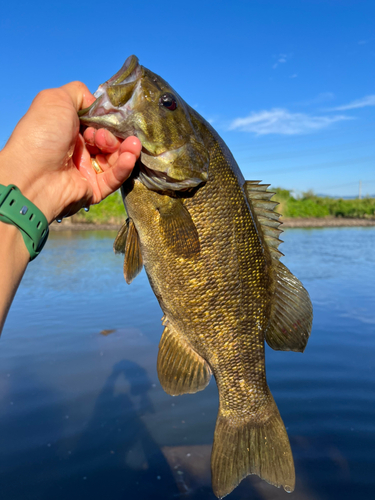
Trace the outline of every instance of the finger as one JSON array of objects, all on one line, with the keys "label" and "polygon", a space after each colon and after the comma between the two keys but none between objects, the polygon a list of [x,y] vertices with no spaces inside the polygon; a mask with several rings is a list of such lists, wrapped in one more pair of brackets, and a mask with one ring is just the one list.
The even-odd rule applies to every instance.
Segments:
[{"label": "finger", "polygon": [[140,143],[139,139],[134,136],[130,136],[122,142],[119,149],[115,153],[106,156],[102,155],[98,155],[96,158],[104,172],[109,169],[107,168],[113,167],[116,163],[121,155],[126,152],[129,152],[133,154],[138,158],[140,154],[142,147],[141,143]]},{"label": "finger", "polygon": [[67,84],[61,87],[63,89],[68,93],[77,111],[84,108],[89,106],[95,101],[95,97],[91,93],[85,84],[79,81],[75,81]]},{"label": "finger", "polygon": [[[135,136],[131,136],[122,142],[118,150],[111,154],[106,155],[102,154],[97,154],[96,159],[103,171],[107,171],[107,170],[115,165],[118,160],[119,156],[125,152],[129,152],[133,154],[138,158],[142,147],[140,141]],[[97,143],[96,139],[94,143]]]},{"label": "finger", "polygon": [[[121,186],[127,179],[130,176],[131,172],[134,167],[137,157],[133,154],[129,152],[125,152],[120,155],[116,164],[111,168],[101,174],[97,175],[97,183],[100,191],[101,199],[103,199],[110,194],[121,187]],[[96,203],[102,200],[95,200],[95,204]]]},{"label": "finger", "polygon": [[84,140],[80,133],[77,138],[74,150],[72,159],[74,164],[80,172],[83,165],[86,169],[90,167],[92,170],[91,163],[91,157]]},{"label": "finger", "polygon": [[99,153],[100,152],[99,148],[95,145],[95,135],[96,131],[94,128],[90,127],[84,131],[83,135],[86,145],[87,148],[90,154],[93,156]]},{"label": "finger", "polygon": [[119,153],[120,155],[125,152],[127,151],[133,154],[138,158],[139,158],[142,147],[142,145],[140,141],[137,137],[133,136],[130,136],[122,142],[119,149]]},{"label": "finger", "polygon": [[103,129],[98,129],[94,135],[94,144],[104,153],[113,153],[119,149],[121,141],[115,137],[112,133],[107,130]]},{"label": "finger", "polygon": [[95,145],[95,135],[96,129],[95,129],[92,127],[88,127],[88,128],[84,130],[83,135],[85,142],[91,145]]},{"label": "finger", "polygon": [[[114,153],[114,154],[107,156],[106,156],[102,154],[98,154],[94,157],[103,171],[107,171],[108,169],[113,167],[113,166],[116,162],[118,158],[118,153]],[[111,158],[111,162],[110,163],[109,158]]]}]

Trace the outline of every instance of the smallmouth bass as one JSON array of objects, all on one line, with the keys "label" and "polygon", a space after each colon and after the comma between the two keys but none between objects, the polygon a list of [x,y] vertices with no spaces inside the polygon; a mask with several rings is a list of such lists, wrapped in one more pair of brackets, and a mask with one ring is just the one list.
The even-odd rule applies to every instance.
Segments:
[{"label": "smallmouth bass", "polygon": [[312,322],[312,308],[308,294],[300,282],[279,260],[279,214],[273,211],[277,203],[270,201],[273,195],[261,181],[245,181],[230,151],[214,129],[160,77],[138,64],[137,58],[131,55],[118,73],[98,88],[95,103],[79,113],[83,125],[106,128],[122,139],[135,134],[142,143],[141,156],[131,176],[121,188],[128,218],[115,240],[114,250],[125,254],[124,275],[129,284],[144,266],[152,288],[164,313],[162,321],[165,328],[160,342],[157,364],[159,380],[165,391],[172,395],[194,393],[205,388],[213,373],[219,392],[219,407],[211,459],[212,483],[215,495],[220,498],[228,494],[249,474],[256,474],[271,484],[291,492],[295,484],[294,463],[286,430],[266,381],[264,339],[273,349],[303,351],[309,338]]}]

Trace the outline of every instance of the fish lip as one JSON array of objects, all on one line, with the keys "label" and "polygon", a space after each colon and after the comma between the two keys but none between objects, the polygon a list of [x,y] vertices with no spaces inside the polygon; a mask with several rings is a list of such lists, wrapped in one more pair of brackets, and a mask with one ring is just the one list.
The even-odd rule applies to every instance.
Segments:
[{"label": "fish lip", "polygon": [[[139,68],[139,59],[134,55],[130,55],[125,61],[123,65],[118,72],[102,85],[107,87],[109,86],[123,83],[134,74],[134,76],[137,76],[136,73],[137,68]],[[127,73],[128,73],[124,79],[123,75]]]},{"label": "fish lip", "polygon": [[78,111],[78,116],[79,118],[84,117],[84,115],[88,114],[89,117],[90,115],[90,111],[91,111],[96,108],[96,107],[101,100],[104,95],[104,93],[103,93],[95,99],[95,101],[89,106]]},{"label": "fish lip", "polygon": [[[93,95],[97,98],[90,106],[78,111],[79,118],[87,116],[87,117],[91,118],[93,113],[96,109],[104,95],[108,98],[107,89],[113,86],[129,83],[140,79],[142,75],[142,68],[139,64],[138,58],[134,55],[130,55],[125,61],[123,65],[117,73],[104,83],[100,85]],[[105,114],[109,114],[113,111],[108,111],[108,113],[102,113]]]},{"label": "fish lip", "polygon": [[[170,150],[166,150],[158,154],[153,154],[153,153],[149,151],[142,145],[142,152],[148,155],[149,156],[156,158],[159,158],[168,153],[171,153],[178,152],[184,148],[185,146],[186,148],[187,143],[185,143],[177,148],[175,148]],[[136,135],[136,131],[135,134],[133,135]]]}]

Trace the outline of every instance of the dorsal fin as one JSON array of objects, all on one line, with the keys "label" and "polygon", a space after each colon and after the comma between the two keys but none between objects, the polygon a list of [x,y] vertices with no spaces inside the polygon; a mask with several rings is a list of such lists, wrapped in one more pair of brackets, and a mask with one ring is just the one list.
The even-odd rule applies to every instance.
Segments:
[{"label": "dorsal fin", "polygon": [[279,244],[283,241],[278,237],[283,231],[278,227],[282,224],[279,221],[280,214],[274,211],[275,207],[280,203],[270,201],[275,193],[267,190],[270,184],[260,184],[261,181],[245,181],[245,182],[243,187],[248,200],[253,208],[262,231],[266,243],[269,249],[272,258],[278,260],[283,254],[278,249]]},{"label": "dorsal fin", "polygon": [[262,184],[258,181],[245,181],[244,190],[251,207],[255,213],[257,226],[270,253],[273,261],[272,269],[274,278],[275,288],[271,308],[270,320],[265,335],[268,345],[275,350],[287,350],[303,352],[306,346],[312,328],[312,306],[308,293],[300,282],[279,260],[283,254],[277,248],[282,241],[278,238],[281,232],[279,219],[280,215],[273,210],[279,204],[270,200],[275,193],[267,191],[268,185]]}]

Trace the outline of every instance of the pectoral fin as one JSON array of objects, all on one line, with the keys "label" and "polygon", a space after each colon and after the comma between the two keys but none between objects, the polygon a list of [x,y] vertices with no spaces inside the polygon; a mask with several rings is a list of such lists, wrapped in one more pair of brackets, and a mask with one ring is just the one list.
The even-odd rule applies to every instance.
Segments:
[{"label": "pectoral fin", "polygon": [[159,380],[164,390],[169,394],[174,396],[183,394],[192,393],[202,390],[208,385],[211,377],[211,370],[208,364],[200,355],[196,353],[184,338],[176,333],[170,325],[166,325],[159,346],[157,366]]},{"label": "pectoral fin", "polygon": [[143,261],[140,248],[140,243],[138,233],[132,220],[133,219],[128,218],[124,225],[120,229],[114,243],[114,249],[115,253],[125,253],[124,262],[124,276],[127,283],[130,284],[135,277],[141,272],[143,265]]},{"label": "pectoral fin", "polygon": [[200,245],[198,233],[195,225],[188,211],[181,201],[182,200],[170,198],[168,202],[158,208],[160,216],[160,225],[161,229],[169,243],[170,250],[179,257],[190,258],[200,253]]},{"label": "pectoral fin", "polygon": [[303,352],[306,346],[311,331],[312,323],[312,305],[308,293],[301,283],[281,262],[277,262],[277,266],[275,266],[275,274],[276,286],[271,313],[270,323],[265,334],[266,340],[269,346],[276,350],[287,350]]},{"label": "pectoral fin", "polygon": [[113,249],[116,255],[117,254],[121,253],[124,254],[125,252],[125,246],[129,228],[128,220],[128,218],[120,229],[116,237],[114,242]]}]

